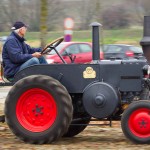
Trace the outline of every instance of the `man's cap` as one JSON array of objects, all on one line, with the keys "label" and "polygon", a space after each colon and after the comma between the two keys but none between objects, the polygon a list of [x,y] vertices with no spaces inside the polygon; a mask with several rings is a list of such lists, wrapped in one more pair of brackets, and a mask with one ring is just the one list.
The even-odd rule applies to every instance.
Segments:
[{"label": "man's cap", "polygon": [[16,22],[15,22],[11,29],[14,30],[16,30],[23,27],[29,27],[27,25],[22,22],[18,21]]}]

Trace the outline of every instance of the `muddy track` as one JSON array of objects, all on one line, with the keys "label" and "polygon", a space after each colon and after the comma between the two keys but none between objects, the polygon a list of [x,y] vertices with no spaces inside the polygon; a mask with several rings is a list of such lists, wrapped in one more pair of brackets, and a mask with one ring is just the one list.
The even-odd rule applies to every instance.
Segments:
[{"label": "muddy track", "polygon": [[[121,150],[131,150],[129,149],[136,150],[138,149],[143,150],[149,150],[150,148],[150,144],[148,145],[137,145],[133,143],[126,139],[122,132],[120,125],[120,122],[112,122],[112,127],[106,126],[88,126],[83,132],[76,136],[72,138],[62,138],[58,141],[52,144],[36,145],[27,144],[21,141],[11,133],[6,123],[0,123],[0,150],[70,150],[74,149],[75,150],[79,149],[84,150],[99,150],[97,149],[104,150],[108,149]],[[0,114],[4,113],[3,112],[4,105],[0,103]]]}]

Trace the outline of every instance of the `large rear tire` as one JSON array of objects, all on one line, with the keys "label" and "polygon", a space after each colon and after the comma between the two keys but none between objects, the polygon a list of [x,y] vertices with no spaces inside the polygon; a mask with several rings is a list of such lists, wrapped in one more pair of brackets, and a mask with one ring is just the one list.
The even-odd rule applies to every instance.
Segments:
[{"label": "large rear tire", "polygon": [[141,101],[134,102],[131,104],[129,106],[124,112],[122,116],[121,123],[122,129],[126,137],[132,141],[136,143],[142,144],[146,144],[150,143],[150,101],[141,100]]},{"label": "large rear tire", "polygon": [[33,75],[20,80],[13,86],[8,95],[5,102],[5,114],[7,123],[9,127],[15,135],[25,142],[38,144],[49,143],[56,141],[59,138],[66,132],[69,126],[72,119],[72,114],[73,110],[72,105],[71,98],[66,89],[61,83],[54,79],[50,77],[41,75]]}]

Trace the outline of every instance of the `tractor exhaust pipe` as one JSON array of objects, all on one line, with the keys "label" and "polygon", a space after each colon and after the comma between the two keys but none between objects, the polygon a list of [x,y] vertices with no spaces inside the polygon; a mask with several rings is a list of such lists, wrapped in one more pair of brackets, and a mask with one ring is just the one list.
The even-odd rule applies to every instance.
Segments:
[{"label": "tractor exhaust pipe", "polygon": [[150,64],[150,16],[144,16],[144,25],[143,38],[140,42],[141,47],[142,45],[143,52],[149,64]]},{"label": "tractor exhaust pipe", "polygon": [[94,63],[95,61],[95,63],[99,61],[100,61],[100,55],[99,40],[99,26],[103,26],[101,24],[97,22],[93,22],[90,26],[92,26],[92,59]]}]

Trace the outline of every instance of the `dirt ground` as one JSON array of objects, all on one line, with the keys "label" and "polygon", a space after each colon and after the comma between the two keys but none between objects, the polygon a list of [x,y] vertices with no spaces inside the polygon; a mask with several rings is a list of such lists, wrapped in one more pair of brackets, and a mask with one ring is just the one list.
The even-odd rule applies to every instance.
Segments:
[{"label": "dirt ground", "polygon": [[[0,150],[105,150],[109,149],[118,150],[131,150],[129,149],[136,150],[138,149],[143,150],[148,150],[150,149],[150,145],[138,145],[131,142],[127,139],[125,137],[122,132],[120,125],[120,122],[112,122],[112,127],[106,126],[89,126],[82,132],[78,135],[72,138],[62,138],[58,141],[52,144],[36,145],[31,144],[27,144],[18,139],[15,135],[13,135],[9,129],[9,128],[6,123],[0,123]],[[4,105],[0,103],[0,114],[3,114],[3,109]]]}]

